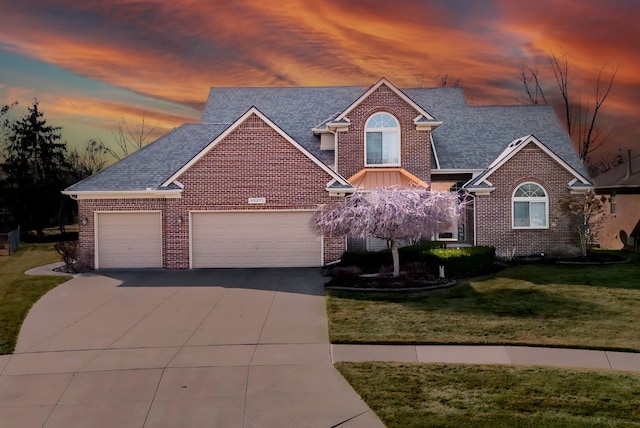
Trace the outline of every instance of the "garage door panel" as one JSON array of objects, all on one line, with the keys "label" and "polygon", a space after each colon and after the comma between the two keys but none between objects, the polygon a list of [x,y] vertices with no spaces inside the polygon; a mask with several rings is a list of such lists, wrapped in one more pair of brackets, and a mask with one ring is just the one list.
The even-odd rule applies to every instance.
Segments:
[{"label": "garage door panel", "polygon": [[311,223],[312,212],[242,212],[228,213],[198,212],[192,214],[192,264],[193,268],[214,267],[295,267],[318,266],[321,262],[321,240],[316,235]]},{"label": "garage door panel", "polygon": [[99,268],[131,268],[162,267],[162,221],[161,214],[157,212],[150,213],[99,213],[97,225],[98,229],[97,254]]}]

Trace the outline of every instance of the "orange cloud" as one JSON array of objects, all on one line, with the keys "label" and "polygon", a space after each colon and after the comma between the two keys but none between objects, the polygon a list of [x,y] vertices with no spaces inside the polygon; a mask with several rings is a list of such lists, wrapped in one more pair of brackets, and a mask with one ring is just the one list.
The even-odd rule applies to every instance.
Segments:
[{"label": "orange cloud", "polygon": [[[369,85],[383,75],[401,86],[438,85],[439,75],[461,80],[471,103],[511,103],[521,92],[518,74],[523,63],[543,62],[548,49],[567,51],[578,82],[588,88],[603,64],[620,65],[613,93],[607,103],[611,118],[640,116],[640,63],[639,50],[640,28],[633,21],[640,13],[635,1],[615,0],[616,6],[602,7],[600,0],[541,0],[532,5],[504,0],[488,2],[396,0],[391,4],[385,0],[320,1],[284,0],[275,3],[262,0],[212,1],[208,0],[150,1],[113,0],[107,4],[96,0],[49,2],[42,0],[24,0],[10,7],[0,5],[0,39],[4,47],[101,82],[161,100],[165,100],[191,107],[201,107],[210,86],[340,85],[349,84]],[[175,105],[129,107],[128,101],[89,100],[87,94],[70,94],[57,100],[68,117],[87,117],[89,121],[112,120],[131,110],[131,114],[153,115],[169,128],[175,120],[192,119],[194,113],[176,112]],[[625,138],[640,141],[640,133],[625,126]]]}]

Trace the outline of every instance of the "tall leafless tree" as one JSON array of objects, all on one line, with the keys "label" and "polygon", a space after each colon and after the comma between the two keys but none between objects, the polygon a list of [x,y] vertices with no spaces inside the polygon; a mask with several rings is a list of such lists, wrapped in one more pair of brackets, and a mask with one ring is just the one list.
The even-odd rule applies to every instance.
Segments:
[{"label": "tall leafless tree", "polygon": [[[583,162],[587,162],[591,154],[608,140],[610,133],[599,126],[598,121],[603,105],[611,92],[618,68],[613,68],[606,74],[604,66],[599,72],[595,84],[595,89],[592,98],[584,100],[581,89],[572,87],[569,59],[564,52],[560,56],[550,51],[548,58],[550,68],[557,87],[560,106],[566,130],[577,148],[579,157]],[[538,70],[525,65],[522,70],[521,79],[527,98],[527,104],[549,104],[548,99],[543,90],[543,82]]]}]

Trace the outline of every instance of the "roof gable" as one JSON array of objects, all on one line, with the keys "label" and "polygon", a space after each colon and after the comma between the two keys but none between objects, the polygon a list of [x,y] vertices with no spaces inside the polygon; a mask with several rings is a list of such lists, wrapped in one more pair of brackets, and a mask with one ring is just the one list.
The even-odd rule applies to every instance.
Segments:
[{"label": "roof gable", "polygon": [[532,134],[512,141],[489,166],[485,171],[464,185],[468,190],[479,189],[485,190],[493,187],[489,179],[491,175],[529,144],[534,144],[572,175],[575,178],[568,184],[575,188],[591,188],[592,184],[588,178],[580,173],[556,154]]},{"label": "roof gable", "polygon": [[[153,142],[101,171],[65,189],[64,194],[76,194],[84,192],[146,192],[150,189],[158,189],[173,173],[179,169],[223,131],[226,126],[217,125],[185,124],[175,129]],[[169,190],[168,186],[163,190]]]},{"label": "roof gable", "polygon": [[418,116],[414,120],[415,123],[428,124],[435,126],[439,126],[442,122],[437,121],[433,116],[393,84],[383,77],[354,101],[335,118],[334,121],[339,121],[347,118],[348,114],[363,102],[383,85],[390,89],[394,93],[418,112]]},{"label": "roof gable", "polygon": [[251,107],[256,107],[283,131],[327,165],[333,163],[334,157],[333,152],[320,150],[320,138],[312,133],[312,128],[336,116],[363,92],[364,88],[359,86],[332,87],[237,87],[211,88],[202,117],[202,123],[222,123],[228,125],[232,124]]},{"label": "roof gable", "polygon": [[331,169],[285,132],[274,123],[257,108],[254,106],[249,109],[221,133],[209,144],[205,147],[164,182],[161,187],[166,187],[177,181],[182,174],[183,174],[221,142],[231,133],[252,116],[256,116],[274,130],[287,141],[295,147],[314,163],[331,177],[331,182],[327,186],[336,182],[348,188],[351,187],[348,181],[340,175]]}]

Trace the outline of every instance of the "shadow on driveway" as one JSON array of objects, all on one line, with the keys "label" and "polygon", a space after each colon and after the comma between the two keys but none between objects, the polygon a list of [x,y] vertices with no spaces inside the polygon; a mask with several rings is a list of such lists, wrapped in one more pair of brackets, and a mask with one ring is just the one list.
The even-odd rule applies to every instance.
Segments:
[{"label": "shadow on driveway", "polygon": [[204,269],[182,270],[147,269],[103,269],[96,271],[96,274],[122,281],[119,287],[213,287],[238,288],[279,291],[311,295],[324,295],[324,286],[325,280],[319,268],[261,268],[259,269]]}]

